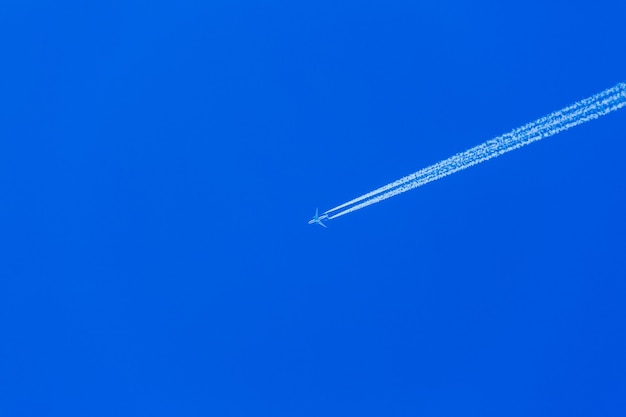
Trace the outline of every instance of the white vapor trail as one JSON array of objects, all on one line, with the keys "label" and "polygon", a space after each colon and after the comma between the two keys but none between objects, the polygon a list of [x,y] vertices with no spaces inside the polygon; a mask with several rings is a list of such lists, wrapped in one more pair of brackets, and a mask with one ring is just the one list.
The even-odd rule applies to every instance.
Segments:
[{"label": "white vapor trail", "polygon": [[325,214],[336,213],[327,218],[333,219],[355,211],[439,179],[501,155],[531,143],[554,135],[619,109],[626,106],[626,83],[620,83],[615,86],[588,98],[578,101],[570,106],[541,118],[451,157],[349,201],[325,212]]}]

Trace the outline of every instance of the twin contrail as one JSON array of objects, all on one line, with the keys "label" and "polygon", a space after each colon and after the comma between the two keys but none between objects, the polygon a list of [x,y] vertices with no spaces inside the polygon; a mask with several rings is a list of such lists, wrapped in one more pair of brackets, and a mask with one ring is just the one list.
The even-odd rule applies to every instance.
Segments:
[{"label": "twin contrail", "polygon": [[329,210],[324,213],[331,220],[371,205],[452,174],[539,140],[549,137],[591,120],[595,119],[626,106],[626,83],[620,83],[615,86],[590,97],[579,101],[570,106],[541,118],[451,157],[349,201]]}]

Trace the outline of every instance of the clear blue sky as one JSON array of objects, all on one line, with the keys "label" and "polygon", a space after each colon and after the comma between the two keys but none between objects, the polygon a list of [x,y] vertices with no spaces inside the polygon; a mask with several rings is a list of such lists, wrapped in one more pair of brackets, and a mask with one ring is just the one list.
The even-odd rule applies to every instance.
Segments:
[{"label": "clear blue sky", "polygon": [[1,68],[0,93],[0,415],[7,416],[626,416],[626,172],[625,109],[329,223],[329,229],[306,225],[316,207],[324,210],[626,80],[625,1],[426,2],[322,2],[171,1],[47,2],[6,0],[0,8]]}]

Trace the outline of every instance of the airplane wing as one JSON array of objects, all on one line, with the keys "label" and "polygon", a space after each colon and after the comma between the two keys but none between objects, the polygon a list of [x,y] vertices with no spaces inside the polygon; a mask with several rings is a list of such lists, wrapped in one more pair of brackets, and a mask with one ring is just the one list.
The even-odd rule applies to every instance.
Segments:
[{"label": "airplane wing", "polygon": [[325,228],[327,228],[327,226],[320,221],[317,223]]}]

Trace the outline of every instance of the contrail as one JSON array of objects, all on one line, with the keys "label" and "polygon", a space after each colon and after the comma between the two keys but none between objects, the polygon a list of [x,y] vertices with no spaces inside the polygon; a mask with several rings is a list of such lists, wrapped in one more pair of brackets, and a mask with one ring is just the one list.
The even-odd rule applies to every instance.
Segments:
[{"label": "contrail", "polygon": [[363,208],[431,182],[534,142],[554,135],[619,109],[626,106],[626,83],[620,83],[615,86],[588,98],[578,101],[570,106],[541,118],[451,157],[349,201],[325,212],[327,214],[335,212],[328,219],[333,219]]}]

